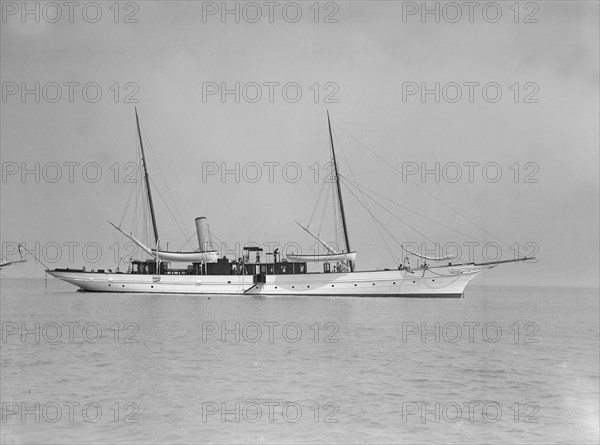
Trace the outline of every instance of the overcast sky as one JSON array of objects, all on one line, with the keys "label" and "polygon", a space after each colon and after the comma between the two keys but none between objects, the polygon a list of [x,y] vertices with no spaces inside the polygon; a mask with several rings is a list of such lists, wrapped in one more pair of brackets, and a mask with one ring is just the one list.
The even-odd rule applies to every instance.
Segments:
[{"label": "overcast sky", "polygon": [[[539,263],[506,265],[484,274],[476,283],[555,286],[598,285],[599,253],[599,128],[598,3],[585,1],[498,3],[500,9],[481,3],[471,11],[429,2],[430,9],[439,8],[439,24],[434,13],[421,16],[421,2],[346,2],[281,4],[272,11],[261,1],[222,17],[221,2],[152,2],[122,3],[117,15],[111,1],[96,7],[85,2],[72,11],[62,3],[27,2],[32,12],[22,16],[22,2],[2,2],[1,57],[2,255],[11,259],[15,242],[23,242],[48,260],[56,256],[55,245],[61,246],[61,257],[51,267],[115,268],[113,243],[127,243],[106,221],[120,222],[132,185],[125,182],[129,162],[137,160],[134,107],[139,109],[151,176],[167,200],[171,191],[190,234],[197,216],[208,216],[212,232],[229,243],[298,243],[306,250],[314,243],[293,221],[309,222],[329,155],[326,110],[331,113],[342,174],[413,210],[482,241],[474,250],[475,261],[485,260],[482,245],[497,239],[539,257]],[[359,253],[359,268],[392,267],[403,254],[384,231],[393,260],[370,216],[344,188],[351,247]],[[369,206],[399,241],[432,244],[458,243],[466,260],[471,239],[396,207],[392,210],[429,240],[393,218],[375,204]],[[159,196],[155,196],[161,239],[175,249],[185,241]],[[43,276],[42,267],[30,258],[28,263],[2,271],[3,277]],[[104,251],[98,263],[84,261],[96,253],[82,251],[85,243],[98,243]],[[233,173],[221,178],[221,167],[233,169],[240,163],[240,183]],[[439,182],[432,173],[422,178],[421,168],[434,169],[440,165]],[[222,87],[234,90],[240,84],[239,103],[233,93],[221,96]],[[332,241],[325,216],[321,235]],[[440,92],[421,95],[422,87],[435,91],[438,82]],[[263,175],[254,182],[257,163]],[[312,222],[317,229],[321,218],[317,213]],[[506,246],[503,260],[514,254]],[[75,246],[70,260],[68,244]],[[463,175],[457,180],[457,164]]]}]

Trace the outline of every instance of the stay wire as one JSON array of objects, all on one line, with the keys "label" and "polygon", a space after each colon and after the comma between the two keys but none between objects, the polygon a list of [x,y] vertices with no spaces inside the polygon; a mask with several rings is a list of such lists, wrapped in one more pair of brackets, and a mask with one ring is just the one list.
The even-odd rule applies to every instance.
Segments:
[{"label": "stay wire", "polygon": [[[420,185],[409,177],[408,179],[412,184],[416,186],[438,202],[449,209],[462,218],[493,238],[505,245],[508,245],[495,235],[491,233],[470,219],[465,216],[460,212],[444,202],[429,191],[425,188]],[[340,126],[334,122],[334,125],[365,149],[378,158],[384,163],[397,172],[401,173],[395,166],[391,164],[386,160],[374,151],[369,148],[364,144],[353,136]]]},{"label": "stay wire", "polygon": [[[396,262],[396,259],[382,234],[378,224],[376,223],[376,219],[373,213],[370,208],[363,192],[359,188],[359,192],[363,200],[364,206],[366,210],[369,214],[374,222],[379,235],[390,255],[393,261]],[[352,169],[351,165],[346,156],[338,137],[337,138],[337,133],[333,132],[335,138],[339,149],[338,152],[340,152],[347,166],[349,171],[355,182],[356,182],[356,179]],[[345,177],[338,173],[339,179],[345,179]]]},{"label": "stay wire", "polygon": [[[162,198],[163,202],[169,211],[173,219],[176,223],[184,238],[188,238],[189,234],[184,231],[179,223],[180,221],[184,227],[185,225],[185,221],[182,216],[180,210],[169,186],[164,173],[161,167],[161,165],[153,149],[152,142],[148,140],[147,144],[154,160],[157,166],[166,188],[169,196],[170,197],[179,217],[179,222],[169,207],[169,206],[164,198]],[[155,185],[155,188],[160,195],[160,192]],[[141,124],[142,129],[145,127]],[[144,134],[146,133],[144,130]]]},{"label": "stay wire", "polygon": [[[381,207],[393,217],[414,231],[421,236],[429,241],[435,245],[436,243],[431,239],[425,235],[409,224],[401,218],[392,212],[384,206],[376,201],[371,197],[367,197],[370,199],[377,205]],[[376,219],[384,230],[402,247],[402,243],[396,239],[386,227],[377,219]]]},{"label": "stay wire", "polygon": [[[445,228],[446,229],[476,241],[483,243],[485,243],[485,241],[471,235],[467,234],[433,219],[413,210],[394,201],[378,193],[367,187],[352,181],[346,177],[345,179],[346,181],[353,182],[353,186],[359,189],[364,189],[369,192],[390,203],[396,205],[396,206],[414,214],[426,220]],[[499,246],[501,251],[508,253],[507,250],[503,249],[501,244]],[[510,250],[510,246],[506,245],[503,246]],[[373,197],[368,198],[375,201]],[[386,210],[391,213],[389,209]]]}]

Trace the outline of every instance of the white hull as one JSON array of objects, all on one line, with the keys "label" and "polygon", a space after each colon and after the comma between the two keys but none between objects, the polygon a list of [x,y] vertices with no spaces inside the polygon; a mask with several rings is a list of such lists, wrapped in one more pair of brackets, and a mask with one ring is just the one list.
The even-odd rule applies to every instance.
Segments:
[{"label": "white hull", "polygon": [[410,297],[461,297],[468,282],[481,272],[494,266],[483,266],[465,265],[435,268],[424,270],[420,269],[410,272],[405,270],[371,271],[339,273],[318,273],[265,275],[265,283],[255,283],[254,275],[152,275],[71,271],[47,271],[53,276],[77,286],[86,291],[111,292],[205,294],[250,295],[303,295],[326,296],[387,296]]}]

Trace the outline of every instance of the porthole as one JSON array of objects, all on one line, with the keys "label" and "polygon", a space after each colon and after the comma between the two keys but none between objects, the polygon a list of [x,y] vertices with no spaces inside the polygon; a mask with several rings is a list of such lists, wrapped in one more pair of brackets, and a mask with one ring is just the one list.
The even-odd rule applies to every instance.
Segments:
[{"label": "porthole", "polygon": [[375,283],[372,283],[373,286],[375,286]]},{"label": "porthole", "polygon": [[397,282],[393,282],[394,286],[396,283]]},{"label": "porthole", "polygon": [[435,281],[435,279],[432,279],[432,281]]},{"label": "porthole", "polygon": [[275,285],[275,289],[278,289],[277,285],[276,287]]},{"label": "porthole", "polygon": [[355,286],[357,286],[356,282],[354,285]]},{"label": "porthole", "polygon": [[332,287],[334,287],[333,283],[331,286]]},{"label": "porthole", "polygon": [[126,285],[122,285],[123,289],[125,286]]},{"label": "porthole", "polygon": [[296,286],[292,286],[292,289],[296,288],[294,287]]},{"label": "porthole", "polygon": [[310,288],[309,284],[308,286],[307,284],[307,288]]},{"label": "porthole", "polygon": [[151,287],[152,288],[154,288],[153,284]]},{"label": "porthole", "polygon": [[413,280],[413,283],[415,283],[417,282]]}]

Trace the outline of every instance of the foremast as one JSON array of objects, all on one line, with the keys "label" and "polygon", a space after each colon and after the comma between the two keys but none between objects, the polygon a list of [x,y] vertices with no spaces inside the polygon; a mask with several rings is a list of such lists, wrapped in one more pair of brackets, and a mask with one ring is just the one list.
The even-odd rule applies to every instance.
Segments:
[{"label": "foremast", "polygon": [[[342,223],[346,252],[351,252],[346,221],[344,207],[341,190],[337,162],[335,154],[334,144],[333,139],[330,119],[328,110],[327,112],[328,126],[329,132],[333,163],[336,183],[336,187]],[[355,271],[354,270],[354,262],[350,259],[349,264],[351,272]]]},{"label": "foremast", "polygon": [[[135,108],[136,121],[137,129],[141,152],[141,156],[143,169],[144,173],[144,178],[147,191],[147,195],[153,229],[154,239],[155,244],[158,244],[159,240],[159,237],[154,208],[153,203],[152,196],[146,162],[141,133],[137,108]],[[158,249],[158,245],[156,248]]]}]

